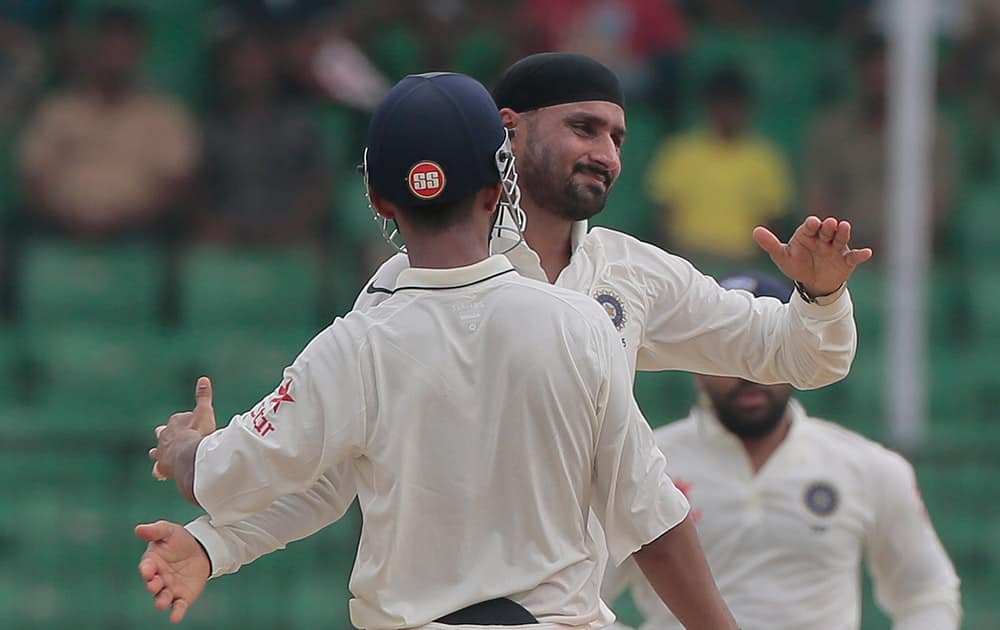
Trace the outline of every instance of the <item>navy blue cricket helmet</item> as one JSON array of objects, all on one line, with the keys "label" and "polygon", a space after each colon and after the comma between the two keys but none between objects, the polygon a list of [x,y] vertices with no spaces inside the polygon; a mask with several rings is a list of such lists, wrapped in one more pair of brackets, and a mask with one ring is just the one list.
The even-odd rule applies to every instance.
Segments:
[{"label": "navy blue cricket helmet", "polygon": [[784,303],[789,303],[793,290],[792,286],[772,276],[757,271],[748,270],[728,274],[717,280],[724,289],[734,289],[745,290],[751,293],[756,297],[773,297]]},{"label": "navy blue cricket helmet", "polygon": [[[503,125],[494,101],[484,86],[470,77],[455,73],[437,72],[406,76],[388,92],[373,114],[370,122],[364,159],[364,173],[369,190],[403,208],[460,201],[486,186],[503,180],[504,188],[500,209],[519,214],[522,230],[524,222],[519,206],[519,197],[508,131]],[[388,227],[383,225],[386,237],[402,251],[406,248],[393,242]]]}]

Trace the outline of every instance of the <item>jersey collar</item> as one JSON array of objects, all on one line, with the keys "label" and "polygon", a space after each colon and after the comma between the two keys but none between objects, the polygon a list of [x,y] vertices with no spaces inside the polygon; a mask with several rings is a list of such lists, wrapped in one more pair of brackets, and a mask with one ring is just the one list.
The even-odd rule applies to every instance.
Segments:
[{"label": "jersey collar", "polygon": [[[494,238],[491,244],[493,251],[507,251],[507,256],[520,274],[533,279],[548,283],[547,276],[542,268],[538,254],[528,245],[526,241],[522,241],[512,249],[513,241],[505,236],[499,236]],[[589,222],[584,220],[574,222],[571,229],[571,251],[573,256],[584,244],[589,228]]]},{"label": "jersey collar", "polygon": [[468,266],[445,269],[434,269],[409,267],[400,272],[393,292],[404,290],[427,290],[460,288],[480,283],[500,275],[515,271],[514,267],[506,257],[501,255],[493,255],[481,261]]}]

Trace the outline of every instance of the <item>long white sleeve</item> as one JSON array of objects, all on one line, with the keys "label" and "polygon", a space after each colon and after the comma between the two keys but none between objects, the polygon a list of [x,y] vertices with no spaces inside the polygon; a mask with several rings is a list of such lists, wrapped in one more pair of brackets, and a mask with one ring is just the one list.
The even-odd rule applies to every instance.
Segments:
[{"label": "long white sleeve", "polygon": [[215,524],[232,523],[266,509],[279,497],[309,490],[326,471],[360,451],[365,436],[365,395],[367,387],[361,375],[361,343],[348,331],[343,319],[339,320],[314,339],[290,367],[286,368],[278,388],[247,413],[234,417],[228,426],[204,438],[198,447],[195,459],[194,495]]},{"label": "long white sleeve", "polygon": [[959,579],[950,560],[935,531],[921,499],[912,467],[899,454],[888,453],[873,464],[878,467],[870,478],[879,480],[876,489],[876,521],[866,543],[877,603],[893,618],[895,630],[958,630],[961,618]]},{"label": "long white sleeve", "polygon": [[[188,530],[202,543],[211,559],[214,577],[230,573],[266,554],[283,549],[290,543],[302,539],[339,520],[357,496],[354,465],[350,462],[343,462],[324,472],[313,487],[300,493],[281,496],[267,508],[241,521],[229,523],[214,523],[207,517],[198,518],[187,525]],[[391,294],[383,288],[394,286],[399,272],[409,265],[406,255],[399,254],[387,260],[365,286],[356,299],[354,310],[364,311],[377,305]]]},{"label": "long white sleeve", "polygon": [[596,447],[591,506],[604,528],[611,564],[617,566],[642,547],[677,525],[688,515],[689,503],[666,473],[666,460],[657,445],[650,426],[641,413],[633,396],[626,355],[613,328],[607,324],[597,348],[607,366],[605,385],[598,400],[598,416],[601,422]]},{"label": "long white sleeve", "polygon": [[285,548],[287,544],[307,537],[342,518],[357,496],[353,480],[353,464],[344,461],[319,479],[311,488],[303,492],[282,497],[273,503],[269,508],[240,521],[219,525],[214,525],[206,514],[185,526],[202,544],[212,562],[212,578],[238,571],[243,566],[262,556]]},{"label": "long white sleeve", "polygon": [[700,273],[687,261],[648,245],[631,252],[638,282],[644,286],[648,303],[646,324],[637,359],[638,370],[662,370],[675,369],[714,375],[739,377],[766,384],[787,382],[800,389],[818,388],[840,380],[848,373],[856,351],[857,335],[849,293],[845,291],[834,303],[824,306],[809,304],[796,294],[787,305],[773,298],[755,298],[748,292],[722,289],[715,280]]}]

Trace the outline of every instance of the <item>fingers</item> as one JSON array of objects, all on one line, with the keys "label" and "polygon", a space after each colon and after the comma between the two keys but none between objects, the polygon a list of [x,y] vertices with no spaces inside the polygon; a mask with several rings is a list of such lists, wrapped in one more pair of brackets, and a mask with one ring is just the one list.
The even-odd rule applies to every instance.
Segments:
[{"label": "fingers", "polygon": [[161,611],[166,611],[174,600],[173,594],[168,588],[164,588],[157,593],[154,598],[154,602],[157,609]]},{"label": "fingers", "polygon": [[170,618],[171,622],[175,624],[180,623],[183,619],[189,606],[186,600],[182,599],[177,599],[174,603]]},{"label": "fingers", "polygon": [[156,595],[165,588],[165,584],[163,579],[159,575],[155,575],[152,579],[146,582],[146,588],[152,595]]},{"label": "fingers", "polygon": [[197,380],[195,394],[196,409],[204,407],[205,408],[212,409],[213,389],[211,381],[208,377],[202,376]]},{"label": "fingers", "polygon": [[170,479],[170,474],[163,472],[160,467],[159,462],[155,462],[151,470],[151,476],[157,481],[166,481]]},{"label": "fingers", "polygon": [[766,228],[762,227],[756,227],[753,232],[753,236],[758,245],[772,257],[772,259],[781,257],[785,253],[784,246],[775,234]]},{"label": "fingers", "polygon": [[154,432],[156,439],[159,439],[161,433],[166,429],[166,425],[160,425],[156,427],[155,426]]},{"label": "fingers", "polygon": [[[154,523],[140,524],[136,526],[135,533],[139,538],[148,542],[155,542],[166,539],[170,536],[172,528],[172,524],[166,521],[161,520]],[[140,565],[140,572],[144,563],[149,563],[155,570],[155,563],[145,558]]]},{"label": "fingers", "polygon": [[822,242],[831,243],[835,236],[839,225],[837,219],[829,217],[822,221],[818,236]]},{"label": "fingers", "polygon": [[851,224],[846,221],[839,221],[834,238],[833,243],[838,249],[842,249],[846,248],[850,240],[851,232]]},{"label": "fingers", "polygon": [[138,568],[141,577],[148,582],[157,576],[157,571],[156,564],[151,560],[145,557],[141,561]]},{"label": "fingers", "polygon": [[873,250],[869,248],[862,248],[864,249],[851,250],[844,256],[849,265],[853,266],[857,266],[871,259],[873,255]]},{"label": "fingers", "polygon": [[817,235],[822,225],[822,221],[817,217],[813,215],[809,215],[804,221],[798,229],[803,235],[813,237]]}]

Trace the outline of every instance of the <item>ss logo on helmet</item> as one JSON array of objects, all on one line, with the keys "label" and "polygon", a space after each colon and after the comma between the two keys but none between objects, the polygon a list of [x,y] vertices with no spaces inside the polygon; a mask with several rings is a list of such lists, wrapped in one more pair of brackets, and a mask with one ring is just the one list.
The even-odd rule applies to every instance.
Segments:
[{"label": "ss logo on helmet", "polygon": [[446,181],[443,169],[436,163],[429,161],[422,161],[412,167],[408,176],[408,184],[411,191],[415,196],[421,199],[432,199],[438,196],[444,189]]}]

